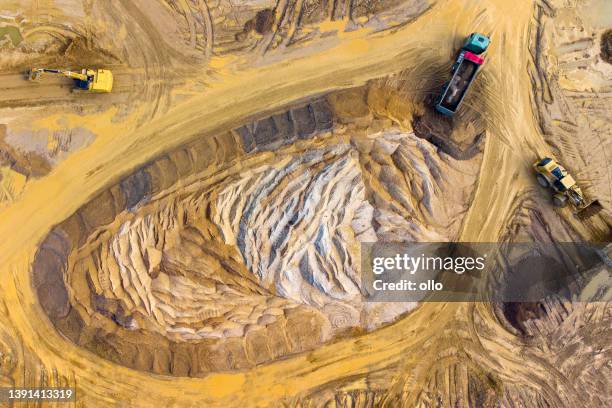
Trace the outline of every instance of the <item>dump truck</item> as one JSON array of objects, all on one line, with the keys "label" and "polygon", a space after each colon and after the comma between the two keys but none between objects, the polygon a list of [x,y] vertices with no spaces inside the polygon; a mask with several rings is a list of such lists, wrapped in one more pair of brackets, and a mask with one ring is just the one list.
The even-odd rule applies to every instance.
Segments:
[{"label": "dump truck", "polygon": [[574,208],[574,212],[579,218],[583,219],[594,215],[602,209],[600,203],[596,200],[588,201],[572,176],[568,173],[566,169],[560,165],[554,160],[548,157],[544,157],[533,164],[533,167],[536,172],[536,177],[539,184],[543,187],[548,188],[552,188],[555,193],[553,196],[553,206],[560,208],[565,207],[569,202]]},{"label": "dump truck", "polygon": [[467,38],[451,70],[452,74],[451,80],[445,83],[439,97],[436,101],[435,107],[438,112],[448,116],[453,116],[457,111],[480,68],[484,63],[484,58],[480,56],[486,51],[490,43],[490,39],[485,35],[477,33],[472,33]]},{"label": "dump truck", "polygon": [[75,84],[75,89],[84,90],[95,93],[108,93],[112,91],[113,83],[113,76],[111,70],[99,69],[82,69],[81,72],[77,72],[68,70],[40,68],[33,68],[27,72],[28,80],[35,81],[40,79],[43,73],[58,74],[73,79]]}]

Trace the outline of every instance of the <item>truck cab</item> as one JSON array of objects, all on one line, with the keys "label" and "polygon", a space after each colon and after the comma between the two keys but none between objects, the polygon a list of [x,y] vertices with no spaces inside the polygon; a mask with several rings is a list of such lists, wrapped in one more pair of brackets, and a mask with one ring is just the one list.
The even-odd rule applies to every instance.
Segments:
[{"label": "truck cab", "polygon": [[484,53],[487,49],[490,43],[490,39],[482,34],[476,33],[472,33],[467,38],[462,48],[463,49],[471,52],[477,55]]}]

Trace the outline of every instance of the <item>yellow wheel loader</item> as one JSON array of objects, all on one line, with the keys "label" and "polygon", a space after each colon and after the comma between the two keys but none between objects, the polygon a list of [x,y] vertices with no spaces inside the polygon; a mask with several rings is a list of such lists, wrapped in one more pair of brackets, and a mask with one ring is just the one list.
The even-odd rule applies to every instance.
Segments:
[{"label": "yellow wheel loader", "polygon": [[76,72],[68,70],[40,68],[32,68],[28,73],[28,80],[35,81],[40,79],[43,73],[59,74],[72,79],[75,81],[75,88],[84,90],[95,93],[108,93],[112,91],[113,83],[113,76],[111,70],[97,69],[84,69],[80,72]]},{"label": "yellow wheel loader", "polygon": [[564,168],[551,158],[546,157],[533,164],[536,173],[536,177],[539,184],[543,187],[548,188],[552,188],[555,193],[553,197],[553,203],[555,207],[561,208],[567,206],[568,202],[575,208],[574,213],[581,219],[587,218],[599,212],[602,208],[597,200],[587,201],[584,196],[573,177]]}]

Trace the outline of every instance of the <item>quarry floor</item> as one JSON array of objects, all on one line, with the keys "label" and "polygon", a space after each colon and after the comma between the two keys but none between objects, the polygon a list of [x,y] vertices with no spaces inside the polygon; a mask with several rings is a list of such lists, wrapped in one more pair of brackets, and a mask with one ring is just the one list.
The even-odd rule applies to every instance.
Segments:
[{"label": "quarry floor", "polygon": [[[540,102],[552,107],[563,89],[545,83],[550,61],[543,60],[544,47],[551,45],[537,29],[556,16],[545,2],[493,0],[440,0],[405,25],[378,32],[366,27],[339,34],[321,43],[262,55],[250,62],[248,55],[210,55],[205,64],[186,63],[181,69],[169,69],[164,60],[173,52],[163,46],[142,48],[149,65],[116,67],[116,91],[109,95],[75,95],[61,78],[51,78],[38,86],[25,82],[15,67],[0,73],[0,107],[17,130],[60,129],[66,119],[70,127],[91,130],[95,135],[85,146],[66,153],[47,170],[31,167],[30,176],[17,197],[0,208],[0,351],[9,356],[11,370],[0,371],[0,384],[20,384],[45,378],[49,384],[77,384],[80,401],[75,406],[91,407],[102,406],[316,406],[335,397],[336,405],[369,402],[391,406],[432,406],[437,398],[446,406],[470,403],[470,384],[479,383],[483,400],[524,401],[537,397],[553,406],[604,406],[605,400],[584,391],[585,384],[598,384],[596,371],[604,366],[610,345],[602,343],[610,312],[607,303],[578,303],[564,306],[564,319],[587,323],[574,325],[566,322],[526,339],[501,322],[497,310],[487,303],[424,303],[392,323],[371,331],[345,334],[311,350],[247,369],[212,373],[199,378],[164,376],[121,366],[80,347],[59,334],[40,306],[30,272],[39,244],[51,230],[94,198],[99,192],[146,163],[195,139],[219,134],[302,101],[363,86],[369,81],[401,74],[405,89],[417,89],[429,72],[429,61],[452,58],[459,39],[473,31],[489,33],[493,40],[477,92],[466,103],[469,110],[478,112],[486,130],[478,173],[469,204],[458,227],[456,240],[467,242],[494,242],[534,238],[516,231],[534,231],[531,209],[541,215],[541,227],[558,240],[609,241],[612,198],[608,154],[612,151],[609,125],[610,109],[560,103],[558,110],[542,111]],[[585,223],[577,219],[570,210],[552,211],[549,194],[538,187],[530,166],[538,157],[562,156],[586,183],[586,193],[601,200],[605,210]],[[562,358],[572,343],[606,350],[595,356],[584,350]],[[160,40],[167,35],[148,23],[142,41]],[[558,345],[559,333],[572,333],[579,326],[581,330],[574,340]],[[395,127],[411,133],[412,121],[397,119]],[[573,90],[574,96],[588,98],[588,89]],[[611,87],[600,96],[610,103]],[[564,115],[577,119],[564,126]],[[566,85],[573,80],[570,73],[563,77]]]}]

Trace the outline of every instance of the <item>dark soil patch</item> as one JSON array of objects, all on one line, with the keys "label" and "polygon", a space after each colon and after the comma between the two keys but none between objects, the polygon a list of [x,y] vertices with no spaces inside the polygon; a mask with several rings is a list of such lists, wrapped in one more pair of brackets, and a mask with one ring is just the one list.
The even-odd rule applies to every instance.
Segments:
[{"label": "dark soil patch", "polygon": [[[482,152],[485,133],[483,129],[480,129],[476,132],[472,129],[455,128],[452,120],[432,111],[426,111],[423,116],[415,115],[412,123],[415,135],[420,138],[428,141],[443,152],[458,160],[468,160]],[[471,142],[467,146],[463,143],[457,143],[454,139],[455,134],[464,133],[472,133]]]},{"label": "dark soil patch", "polygon": [[612,29],[609,29],[602,34],[601,39],[601,55],[602,59],[608,63],[612,64]]},{"label": "dark soil patch", "polygon": [[538,302],[507,302],[502,304],[502,309],[504,316],[511,325],[523,335],[526,335],[528,331],[525,325],[525,321],[540,319],[546,315],[546,311],[542,304]]},{"label": "dark soil patch", "polygon": [[250,32],[254,31],[260,34],[265,34],[271,32],[274,24],[275,18],[275,13],[273,9],[264,9],[257,12],[255,16],[244,24],[242,32],[237,33],[235,36],[236,41],[243,41],[247,36]]},{"label": "dark soil patch", "polygon": [[255,31],[261,34],[267,33],[271,31],[274,22],[275,16],[273,9],[265,9],[260,11],[256,14],[254,27]]},{"label": "dark soil patch", "polygon": [[5,142],[6,130],[6,125],[0,123],[0,166],[8,166],[13,170],[28,177],[40,177],[48,174],[51,170],[51,164],[44,157],[37,153],[33,152],[22,152]]}]

